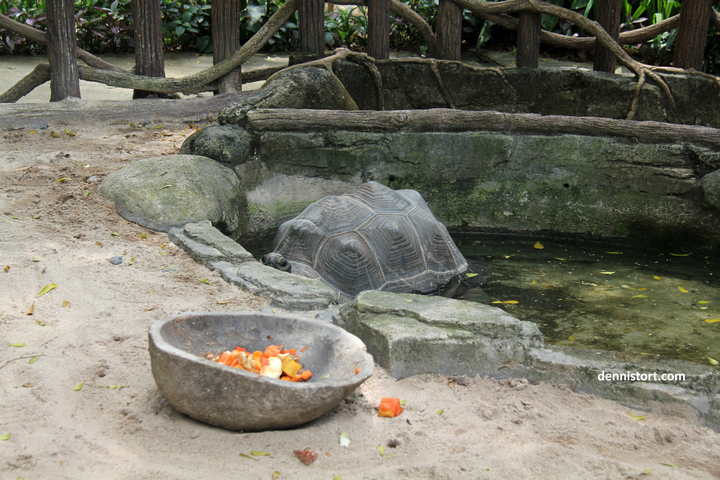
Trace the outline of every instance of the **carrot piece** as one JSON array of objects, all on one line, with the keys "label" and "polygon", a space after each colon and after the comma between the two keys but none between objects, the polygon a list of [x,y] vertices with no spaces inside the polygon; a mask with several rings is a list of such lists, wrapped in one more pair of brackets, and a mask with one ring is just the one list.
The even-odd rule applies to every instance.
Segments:
[{"label": "carrot piece", "polygon": [[231,352],[227,351],[223,351],[223,352],[218,360],[219,363],[228,364],[230,358]]},{"label": "carrot piece", "polygon": [[239,364],[237,356],[236,358],[232,358],[229,364],[230,367],[234,367]]},{"label": "carrot piece", "polygon": [[300,382],[302,379],[302,375],[300,374],[295,374],[292,378],[292,380],[290,381],[296,382]]},{"label": "carrot piece", "polygon": [[265,350],[263,354],[264,357],[267,358],[275,356],[277,356],[281,351],[279,347],[275,345],[269,345]]},{"label": "carrot piece", "polygon": [[297,350],[295,349],[290,349],[288,350],[281,350],[280,353],[285,354],[295,355]]},{"label": "carrot piece", "polygon": [[255,351],[252,356],[252,360],[251,361],[252,365],[256,370],[260,371],[262,367],[261,360],[259,359],[263,358],[263,352],[257,351]]},{"label": "carrot piece", "polygon": [[244,366],[240,363],[238,362],[237,364],[232,367],[240,369],[245,370]]},{"label": "carrot piece", "polygon": [[269,363],[268,358],[266,357],[261,357],[260,360],[261,367],[264,367],[268,365]]},{"label": "carrot piece", "polygon": [[355,374],[359,374],[360,372],[360,368],[356,366],[355,369]]},{"label": "carrot piece", "polygon": [[303,370],[301,373],[301,375],[302,379],[306,381],[310,379],[312,376],[312,375],[311,371],[307,370]]},{"label": "carrot piece", "polygon": [[281,376],[280,380],[287,381],[291,381],[292,379],[292,377],[286,375],[282,375],[284,376]]},{"label": "carrot piece", "polygon": [[235,349],[236,351],[241,352],[245,352],[247,353],[246,349],[238,346],[236,346]]},{"label": "carrot piece", "polygon": [[395,417],[399,415],[403,412],[404,408],[400,405],[400,401],[398,398],[382,397],[379,408],[379,417]]}]

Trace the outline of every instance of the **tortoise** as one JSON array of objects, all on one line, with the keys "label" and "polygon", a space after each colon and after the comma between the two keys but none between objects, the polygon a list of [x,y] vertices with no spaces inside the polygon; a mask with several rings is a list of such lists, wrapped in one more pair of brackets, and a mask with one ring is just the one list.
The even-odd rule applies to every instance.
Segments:
[{"label": "tortoise", "polygon": [[445,226],[437,220],[420,194],[413,190],[393,190],[372,180],[343,195],[325,197],[311,204],[299,215],[281,225],[275,238],[272,252],[263,256],[262,263],[281,270],[321,280],[340,292],[340,300],[350,300],[363,290],[381,290],[399,293],[416,293],[451,297],[463,294],[469,287],[482,284],[486,270],[480,265],[472,267],[459,251]]}]

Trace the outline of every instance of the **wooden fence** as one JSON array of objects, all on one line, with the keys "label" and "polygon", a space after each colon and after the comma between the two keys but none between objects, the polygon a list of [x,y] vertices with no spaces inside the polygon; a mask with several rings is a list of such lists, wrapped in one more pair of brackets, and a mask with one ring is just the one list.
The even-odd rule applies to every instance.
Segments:
[{"label": "wooden fence", "polygon": [[[75,40],[74,0],[47,0],[49,57],[51,72],[51,101],[80,96]],[[675,50],[674,67],[701,70],[706,37],[711,19],[716,25],[718,21],[712,6],[717,0],[683,0],[679,20]],[[155,77],[164,77],[159,0],[132,0],[132,8],[135,21],[136,74]],[[240,16],[238,0],[212,0],[212,32],[215,64],[237,49]],[[460,60],[462,9],[454,0],[439,0],[438,22],[435,33],[437,41],[435,57],[441,59]],[[326,0],[299,0],[300,51],[322,55],[325,48],[324,8]],[[363,0],[368,9],[368,37],[367,54],[377,59],[388,59],[390,50],[389,27],[391,0]],[[529,11],[520,11],[518,21],[517,67],[537,69],[539,62],[539,51],[541,40],[541,14]],[[598,22],[615,40],[619,38],[622,0],[598,0]],[[614,72],[616,59],[608,49],[596,42],[593,68],[598,71]],[[219,81],[219,91],[241,87],[239,68]],[[146,96],[147,92],[135,91],[134,98]]]}]

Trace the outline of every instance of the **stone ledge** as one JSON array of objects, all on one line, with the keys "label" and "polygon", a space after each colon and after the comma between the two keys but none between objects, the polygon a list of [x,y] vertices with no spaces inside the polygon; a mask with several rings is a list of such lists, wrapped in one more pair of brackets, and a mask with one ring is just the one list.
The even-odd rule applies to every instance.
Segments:
[{"label": "stone ledge", "polygon": [[[341,306],[333,321],[364,341],[368,351],[390,376],[398,378],[429,372],[447,375],[485,375],[497,378],[526,378],[532,382],[547,381],[567,385],[573,389],[646,409],[652,401],[686,403],[694,407],[713,428],[720,429],[720,373],[714,368],[678,360],[568,347],[546,347],[541,334],[535,324],[513,318],[500,309],[470,302],[434,297],[367,291],[359,294],[356,299]],[[603,380],[604,374],[629,374],[685,374],[685,380],[663,382],[659,379],[645,381]]]}]

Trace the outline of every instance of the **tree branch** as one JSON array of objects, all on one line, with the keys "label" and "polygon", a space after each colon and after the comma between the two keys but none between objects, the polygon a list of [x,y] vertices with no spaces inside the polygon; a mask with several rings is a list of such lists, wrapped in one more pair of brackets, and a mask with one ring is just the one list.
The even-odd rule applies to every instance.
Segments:
[{"label": "tree branch", "polygon": [[31,73],[27,75],[7,91],[0,95],[0,103],[15,103],[21,98],[29,93],[38,86],[50,80],[51,77],[49,64],[38,64]]}]

